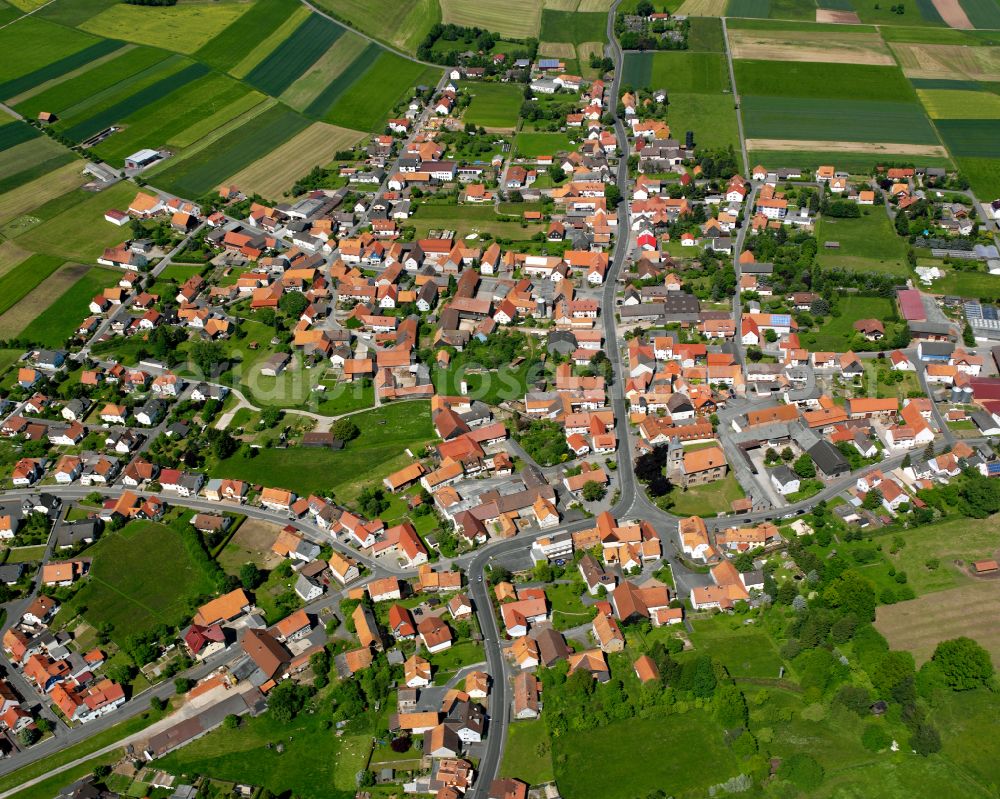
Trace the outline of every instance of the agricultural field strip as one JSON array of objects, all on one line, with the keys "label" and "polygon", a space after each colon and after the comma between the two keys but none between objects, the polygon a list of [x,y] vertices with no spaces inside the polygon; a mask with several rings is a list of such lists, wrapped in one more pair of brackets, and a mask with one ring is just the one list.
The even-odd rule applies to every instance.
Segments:
[{"label": "agricultural field strip", "polygon": [[267,57],[246,75],[246,80],[253,85],[271,95],[278,96],[291,85],[330,48],[345,31],[343,27],[317,14],[313,14]]},{"label": "agricultural field strip", "polygon": [[[30,326],[44,321],[43,315],[53,308],[58,309],[62,298],[91,268],[84,265],[68,263],[43,279],[20,298],[18,302],[0,315],[0,335],[8,338],[20,336]],[[79,307],[65,308],[60,317],[62,325],[69,328],[66,334],[54,340],[43,341],[35,336],[30,338],[52,346],[61,346],[70,332],[76,327],[75,320],[80,313],[86,310],[88,299],[80,302]],[[53,328],[45,326],[46,333]]]},{"label": "agricultural field strip", "polygon": [[371,43],[365,38],[351,31],[347,31],[316,62],[281,94],[279,99],[296,110],[305,111],[310,105],[315,100],[349,68],[355,60]]},{"label": "agricultural field strip", "polygon": [[441,0],[442,22],[466,26],[476,26],[499,33],[503,36],[514,38],[538,37],[540,29],[541,15],[541,4],[534,0],[501,0],[488,4],[475,0]]},{"label": "agricultural field strip", "polygon": [[296,8],[290,13],[284,21],[250,50],[229,70],[232,75],[242,79],[273,52],[283,42],[310,16],[310,12],[305,6],[297,4]]},{"label": "agricultural field strip", "polygon": [[[79,51],[24,72],[24,60],[25,48],[18,46],[26,38],[30,40],[32,35],[45,36],[48,28],[33,35],[27,23],[30,20],[25,20],[0,31],[0,49],[10,52],[16,49],[19,53],[17,71],[10,77],[0,83],[0,97],[9,98],[21,93],[32,87],[75,70],[124,46],[124,42],[109,40],[98,41]],[[88,40],[94,38],[87,35]]]},{"label": "agricultural field strip", "polygon": [[[316,94],[306,106],[305,113],[311,116],[323,117],[340,98],[346,92],[370,70],[383,51],[377,44],[369,42],[363,39],[358,39],[363,46],[355,55],[353,59]],[[352,40],[351,51],[356,46]]]},{"label": "agricultural field strip", "polygon": [[78,163],[71,163],[46,175],[40,177],[0,196],[0,225],[3,225],[80,186],[85,182],[82,172],[82,166]]},{"label": "agricultural field strip", "polygon": [[223,71],[228,71],[241,61],[247,51],[253,49],[298,11],[305,9],[294,0],[257,0],[250,9],[199,49],[195,54],[196,58]]},{"label": "agricultural field strip", "polygon": [[80,76],[119,58],[135,49],[139,46],[130,42],[121,47],[61,75],[36,85],[7,100],[7,104],[15,107],[34,96],[42,93],[62,83]]},{"label": "agricultural field strip", "polygon": [[843,33],[833,39],[829,35],[804,32],[774,32],[740,29],[733,28],[729,32],[732,56],[736,59],[842,63],[895,66],[895,60],[878,33]]}]

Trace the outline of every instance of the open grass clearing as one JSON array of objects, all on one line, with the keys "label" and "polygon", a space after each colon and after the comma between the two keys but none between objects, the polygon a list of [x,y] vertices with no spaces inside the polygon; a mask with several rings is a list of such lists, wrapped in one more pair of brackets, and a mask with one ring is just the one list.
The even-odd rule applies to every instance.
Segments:
[{"label": "open grass clearing", "polygon": [[307,173],[315,166],[322,166],[330,162],[338,150],[349,149],[364,136],[357,131],[338,127],[317,121],[263,157],[229,178],[227,182],[238,186],[247,193],[254,192],[269,198],[278,198],[291,189],[295,181]]},{"label": "open grass clearing", "polygon": [[[584,731],[569,731],[552,741],[553,760],[560,793],[568,799],[603,799],[607,797],[644,796],[654,789],[668,788],[675,797],[704,796],[708,786],[727,780],[740,771],[733,755],[723,742],[722,730],[707,711],[693,710],[685,714],[668,715],[652,719],[631,719]],[[663,757],[663,741],[682,740],[686,742],[683,757]]]},{"label": "open grass clearing", "polygon": [[300,77],[282,93],[281,100],[297,110],[304,111],[341,75],[370,44],[368,40],[357,34],[347,31]]},{"label": "open grass clearing", "polygon": [[[994,275],[987,272],[964,272],[944,267],[945,276],[932,284],[932,292],[942,294],[955,295],[967,298],[995,298],[1000,296],[1000,275]],[[940,262],[929,261],[929,265],[940,265]]]},{"label": "open grass clearing", "polygon": [[[73,162],[21,186],[0,196],[0,226],[13,221],[53,199],[66,194],[81,186],[85,181],[80,162]],[[11,235],[13,231],[5,230],[5,234]]]},{"label": "open grass clearing", "polygon": [[530,158],[542,155],[554,155],[560,152],[571,152],[575,147],[569,135],[564,133],[533,132],[521,130],[515,138],[514,144],[517,154],[522,157]]},{"label": "open grass clearing", "polygon": [[219,463],[217,473],[236,479],[243,479],[269,486],[282,487],[302,495],[324,490],[334,490],[338,501],[352,501],[365,485],[378,482],[389,473],[411,462],[403,450],[409,447],[414,451],[435,438],[429,412],[429,404],[421,402],[402,402],[385,406],[351,417],[361,430],[361,435],[342,450],[312,450],[295,447],[284,449],[262,449],[251,459],[239,454]]},{"label": "open grass clearing", "polygon": [[603,39],[606,34],[607,14],[603,12],[564,11],[548,9],[544,9],[542,13],[540,38],[546,41],[579,43],[587,41],[595,41]]},{"label": "open grass clearing", "polygon": [[670,103],[668,113],[668,118],[675,135],[682,136],[685,131],[694,130],[696,146],[703,148],[724,148],[732,146],[741,159],[739,137],[736,113],[732,96],[724,94],[716,95],[671,92],[669,96]]},{"label": "open grass clearing", "polygon": [[910,78],[965,79],[988,81],[1000,81],[1000,47],[992,46],[973,46],[949,44],[900,42],[889,42],[905,75]]},{"label": "open grass clearing", "polygon": [[[548,733],[544,719],[514,721],[510,724],[504,748],[504,756],[499,773],[499,777],[512,777],[520,779],[532,785],[543,784],[554,780],[554,774]],[[538,750],[543,749],[544,754],[539,757]]]},{"label": "open grass clearing", "polygon": [[235,21],[252,6],[249,2],[206,0],[202,1],[186,0],[173,6],[141,6],[122,3],[113,5],[80,25],[81,29],[109,38],[151,45],[187,54],[195,52]]},{"label": "open grass clearing", "polygon": [[840,315],[832,318],[820,325],[817,332],[802,333],[803,345],[818,351],[846,352],[850,341],[855,334],[853,327],[854,322],[861,319],[872,319],[887,320],[892,313],[892,306],[889,300],[879,297],[844,296],[839,302]]},{"label": "open grass clearing", "polygon": [[229,574],[238,574],[241,567],[251,561],[261,569],[271,569],[280,562],[280,557],[272,552],[271,548],[280,530],[276,524],[247,518],[218,555],[217,560],[221,567]]},{"label": "open grass clearing", "polygon": [[[817,257],[820,265],[829,268],[839,267],[859,271],[872,271],[907,276],[909,272],[906,262],[905,243],[896,233],[884,210],[880,208],[871,208],[868,213],[854,219],[836,219],[822,216],[818,223],[816,235],[819,247]],[[825,246],[825,242],[839,242],[839,249],[830,249]]]},{"label": "open grass clearing", "polygon": [[774,61],[791,61],[845,63],[894,66],[895,61],[891,53],[877,33],[843,33],[832,39],[828,34],[791,31],[784,32],[751,30],[734,28],[729,31],[732,56],[739,59],[756,59]]},{"label": "open grass clearing", "polygon": [[993,579],[982,579],[973,584],[920,596],[915,599],[893,605],[880,606],[877,610],[875,626],[888,640],[891,648],[910,651],[919,665],[928,659],[940,641],[965,636],[973,638],[989,652],[994,662],[1000,662],[1000,629],[994,621],[1000,610],[1000,581]]},{"label": "open grass clearing", "polygon": [[531,37],[539,38],[542,4],[534,0],[497,0],[488,4],[472,0],[441,0],[442,22],[459,25],[479,27],[498,33],[503,37],[519,39]]},{"label": "open grass clearing", "polygon": [[723,479],[686,489],[679,486],[673,487],[667,496],[671,502],[670,511],[679,516],[688,516],[695,515],[708,517],[731,512],[731,504],[734,500],[743,498],[745,494],[734,474],[729,473]]},{"label": "open grass clearing", "polygon": [[665,88],[671,92],[720,93],[729,88],[729,79],[725,57],[718,53],[682,51],[654,52],[626,52],[623,73],[623,82],[634,87]]},{"label": "open grass clearing", "polygon": [[[120,643],[130,634],[141,633],[160,623],[176,625],[182,622],[198,599],[212,591],[212,583],[206,574],[189,556],[179,533],[169,525],[146,521],[133,521],[117,532],[108,532],[87,552],[94,560],[89,576],[80,590],[59,611],[57,624],[67,622],[83,607],[83,617],[94,626],[107,622],[113,625],[112,639]],[[188,522],[176,520],[173,524],[184,524]]]},{"label": "open grass clearing", "polygon": [[473,99],[464,114],[464,121],[490,129],[513,130],[517,123],[523,98],[523,91],[520,84],[487,83],[477,82],[462,83],[462,89],[473,95]]},{"label": "open grass clearing", "polygon": [[309,10],[303,5],[295,4],[295,8],[288,10],[284,20],[265,37],[258,42],[228,71],[237,78],[244,78],[290,36],[291,36],[310,15]]},{"label": "open grass clearing", "polygon": [[710,619],[700,619],[693,621],[693,631],[688,635],[697,652],[708,654],[722,662],[733,678],[766,679],[778,678],[783,662],[771,637],[762,631],[757,631],[727,617],[714,617]]}]

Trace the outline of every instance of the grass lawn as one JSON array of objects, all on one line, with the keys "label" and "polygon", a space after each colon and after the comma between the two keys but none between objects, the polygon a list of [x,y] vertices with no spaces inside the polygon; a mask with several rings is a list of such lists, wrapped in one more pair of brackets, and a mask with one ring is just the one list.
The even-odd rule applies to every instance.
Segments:
[{"label": "grass lawn", "polygon": [[5,563],[24,563],[38,561],[42,559],[46,550],[46,545],[39,545],[37,546],[31,546],[11,548]]},{"label": "grass lawn", "polygon": [[993,733],[1000,708],[996,694],[983,690],[946,694],[943,701],[936,705],[934,719],[942,734],[943,755],[984,784],[994,786],[1000,785],[1000,738]]},{"label": "grass lawn", "polygon": [[[504,751],[504,758],[500,768],[499,776],[518,778],[532,785],[536,785],[552,781],[554,776],[549,739],[544,719],[517,721],[510,725]],[[543,756],[538,754],[540,747],[544,752]]]},{"label": "grass lawn", "polygon": [[527,158],[536,157],[540,155],[553,155],[559,152],[568,152],[573,150],[574,146],[568,135],[563,133],[533,132],[522,131],[517,134],[514,144],[518,155]]},{"label": "grass lawn", "polygon": [[668,119],[676,135],[682,136],[684,131],[691,130],[695,133],[696,146],[704,148],[725,148],[732,146],[738,154],[740,150],[736,112],[732,96],[727,94],[714,94],[670,92],[669,99]]},{"label": "grass lawn", "polygon": [[[822,268],[844,268],[859,271],[885,272],[903,277],[909,274],[905,259],[905,243],[896,233],[888,217],[881,208],[872,208],[856,219],[834,219],[822,216],[817,225],[818,261]],[[828,249],[823,244],[827,242],[839,242],[839,249]]]},{"label": "grass lawn", "polygon": [[429,404],[421,402],[404,402],[385,406],[351,417],[361,430],[361,435],[342,450],[311,450],[294,447],[286,449],[261,449],[251,458],[238,454],[220,463],[214,473],[275,487],[284,487],[303,496],[329,488],[336,492],[338,501],[348,501],[356,497],[365,485],[380,481],[387,474],[411,461],[404,453],[405,448],[418,449],[435,437],[430,419]]},{"label": "grass lawn", "polygon": [[[90,575],[84,585],[59,611],[59,618],[65,624],[83,608],[83,617],[94,626],[107,622],[113,625],[112,638],[119,643],[130,634],[143,632],[161,623],[177,625],[187,616],[198,597],[211,593],[213,585],[204,572],[190,558],[178,532],[167,525],[148,521],[135,521],[116,532],[108,532],[86,553],[95,560]],[[187,524],[186,519],[173,524]]]},{"label": "grass lawn", "polygon": [[[245,719],[237,731],[220,728],[157,761],[157,767],[177,776],[203,774],[219,779],[245,782],[266,787],[276,794],[290,793],[305,799],[338,798],[351,795],[337,789],[337,772],[342,768],[356,769],[357,762],[339,764],[340,741],[327,726],[327,714],[303,712],[287,725],[277,721],[267,714],[251,719]],[[280,741],[285,750],[280,754],[272,747]]]},{"label": "grass lawn", "polygon": [[678,486],[673,488],[667,496],[672,500],[671,512],[679,516],[688,516],[695,515],[707,517],[730,512],[732,501],[744,497],[745,493],[734,475],[731,473],[721,480],[699,486],[695,486],[685,490]]},{"label": "grass lawn", "polygon": [[819,325],[818,331],[803,333],[801,337],[803,345],[818,351],[846,352],[850,341],[856,334],[853,328],[854,321],[871,318],[881,320],[888,320],[893,310],[890,302],[887,298],[850,296],[841,298],[839,302],[840,316],[831,318]]},{"label": "grass lawn", "polygon": [[501,128],[512,129],[516,126],[523,97],[523,93],[520,84],[513,84],[474,82],[469,82],[461,84],[461,89],[473,95],[472,101],[466,110],[463,119],[476,125],[488,128]]},{"label": "grass lawn", "polygon": [[321,398],[316,406],[316,412],[325,415],[334,416],[374,406],[374,388],[371,384],[366,386],[360,383],[350,383],[338,382],[327,387],[326,391],[319,395]]},{"label": "grass lawn", "polygon": [[575,582],[567,584],[558,584],[545,586],[546,593],[552,608],[553,624],[557,630],[566,630],[590,622],[595,615],[593,608],[585,606],[581,600],[581,594],[585,590],[580,582]]},{"label": "grass lawn", "polygon": [[766,632],[742,625],[742,619],[719,616],[710,619],[694,621],[690,638],[697,652],[706,652],[723,663],[734,678],[777,678],[782,661],[772,639]]},{"label": "grass lawn", "polygon": [[482,645],[472,641],[467,640],[457,642],[444,651],[432,654],[422,653],[429,660],[434,668],[435,675],[454,673],[464,667],[485,661],[485,655]]},{"label": "grass lawn", "polygon": [[497,238],[520,240],[530,239],[536,232],[543,231],[545,226],[539,223],[525,223],[520,220],[497,216],[492,205],[461,205],[423,204],[405,224],[414,226],[418,238],[425,237],[430,230],[454,230],[460,238],[472,234],[481,234],[488,233]]},{"label": "grass lawn", "polygon": [[[721,729],[706,711],[693,710],[685,714],[670,715],[655,719],[633,719],[613,723],[598,729],[568,732],[553,741],[553,753],[560,792],[567,799],[598,799],[643,796],[655,789],[661,789],[678,799],[685,797],[703,797],[708,786],[724,781],[740,772],[735,758],[723,743]],[[666,755],[663,746],[668,741],[685,741],[677,756]]]},{"label": "grass lawn", "polygon": [[986,272],[963,272],[957,271],[952,268],[945,267],[946,275],[932,284],[931,290],[935,293],[955,295],[971,298],[994,298],[1000,295],[1000,276],[990,274]]},{"label": "grass lawn", "polygon": [[303,602],[293,590],[298,575],[294,572],[289,576],[283,578],[276,569],[270,572],[266,581],[253,591],[255,603],[263,612],[268,624],[274,624],[302,606]]}]

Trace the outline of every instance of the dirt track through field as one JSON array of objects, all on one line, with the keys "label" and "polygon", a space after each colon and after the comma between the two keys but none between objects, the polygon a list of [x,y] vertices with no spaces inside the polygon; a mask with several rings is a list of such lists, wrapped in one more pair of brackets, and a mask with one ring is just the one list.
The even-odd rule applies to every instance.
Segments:
[{"label": "dirt track through field", "polygon": [[948,154],[944,147],[936,145],[904,144],[877,142],[824,141],[808,140],[761,139],[747,139],[747,149],[788,152],[814,152],[884,154],[938,157],[947,158]]},{"label": "dirt track through field", "polygon": [[756,59],[782,61],[844,63],[895,66],[895,61],[879,35],[875,33],[844,33],[833,37],[806,32],[773,32],[738,29],[731,29],[729,33],[733,57],[741,59]]},{"label": "dirt track through field", "polygon": [[985,580],[972,585],[925,595],[909,601],[878,608],[875,626],[887,639],[892,649],[903,649],[911,652],[919,665],[930,657],[939,642],[965,635],[977,641],[989,652],[995,662],[1000,662],[1000,626],[995,622],[1000,614],[1000,581]]},{"label": "dirt track through field", "polygon": [[975,28],[962,8],[958,0],[932,0],[934,6],[944,22],[952,28],[968,30]]}]

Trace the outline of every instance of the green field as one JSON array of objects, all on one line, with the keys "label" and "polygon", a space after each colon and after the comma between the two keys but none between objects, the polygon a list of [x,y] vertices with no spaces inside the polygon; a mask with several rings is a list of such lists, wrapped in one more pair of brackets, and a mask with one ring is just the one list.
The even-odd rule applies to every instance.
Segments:
[{"label": "green field", "polygon": [[960,4],[970,22],[978,29],[1000,29],[1000,7],[995,0],[960,0]]},{"label": "green field", "polygon": [[980,200],[988,202],[992,199],[1000,198],[1000,159],[990,158],[964,157],[956,157],[956,162],[963,175],[967,177],[970,182],[971,188]]},{"label": "green field", "polygon": [[517,124],[521,105],[523,101],[523,91],[519,84],[488,83],[470,83],[462,83],[462,89],[473,95],[472,101],[464,113],[464,120],[481,127],[513,129]]},{"label": "green field", "polygon": [[846,296],[839,301],[840,316],[831,318],[822,324],[818,332],[809,332],[801,334],[801,340],[806,347],[819,351],[845,352],[849,347],[849,343],[856,333],[853,328],[853,322],[862,319],[871,319],[888,320],[893,310],[891,302],[887,298],[874,297]]},{"label": "green field", "polygon": [[[124,119],[125,130],[108,138],[95,147],[94,151],[109,163],[122,164],[127,156],[143,146],[159,147],[170,146],[175,153],[178,149],[177,136],[188,142],[187,130],[236,103],[235,109],[242,108],[241,100],[252,92],[246,85],[220,73],[212,73],[202,79],[183,86]],[[253,92],[257,99],[262,99],[258,93]]]},{"label": "green field", "polygon": [[729,0],[726,12],[726,16],[758,18],[764,19],[768,17],[770,12],[770,4],[769,0]]},{"label": "green field", "polygon": [[692,17],[690,21],[688,40],[688,46],[690,51],[701,51],[719,53],[725,53],[725,42],[720,19],[712,17]]},{"label": "green field", "polygon": [[387,474],[411,461],[404,453],[406,447],[418,448],[435,437],[431,424],[428,405],[420,402],[404,402],[386,406],[351,417],[361,430],[361,435],[341,451],[304,449],[295,447],[284,449],[260,449],[252,459],[239,454],[219,463],[214,473],[290,490],[302,495],[328,490],[334,491],[339,501],[352,500],[366,484],[379,482]]},{"label": "green field", "polygon": [[568,42],[576,44],[595,41],[605,41],[608,15],[598,12],[560,11],[545,8],[542,13],[540,40],[547,42]]},{"label": "green field", "polygon": [[192,63],[159,79],[140,90],[63,130],[64,135],[81,142],[113,124],[122,122],[125,118],[142,111],[145,107],[155,103],[166,95],[176,92],[187,84],[204,78],[209,72],[209,67],[199,63]]},{"label": "green field", "polygon": [[938,138],[920,106],[911,103],[899,102],[788,97],[767,97],[742,95],[743,118],[747,138],[803,140],[810,141],[885,142],[938,145]]},{"label": "green field", "polygon": [[[938,293],[955,295],[967,298],[995,298],[1000,296],[1000,276],[978,271],[970,272],[962,272],[945,267],[945,277],[933,282],[933,292]],[[929,264],[940,265],[940,262],[928,261]]]},{"label": "green field", "polygon": [[706,652],[723,663],[733,678],[764,679],[776,679],[783,662],[772,639],[765,632],[748,632],[745,628],[729,629],[732,620],[724,616],[704,620],[700,619],[693,622],[693,631],[690,638],[697,652]]},{"label": "green field", "polygon": [[664,88],[669,92],[693,93],[720,93],[730,88],[725,56],[712,52],[669,51],[665,52],[626,52],[623,73],[623,83],[637,88],[644,87],[652,89]]},{"label": "green field", "polygon": [[[179,776],[203,774],[222,780],[247,782],[270,789],[276,796],[287,792],[303,799],[342,799],[354,795],[337,789],[346,779],[352,784],[354,774],[365,767],[368,749],[364,748],[362,757],[346,757],[343,741],[328,729],[328,713],[300,713],[288,724],[276,721],[271,714],[245,720],[238,730],[218,729],[157,761],[156,767]],[[280,740],[284,750],[279,753],[272,745]]]},{"label": "green field", "polygon": [[845,100],[876,100],[897,103],[916,100],[913,88],[898,68],[887,66],[753,60],[734,60],[735,76],[739,93],[743,96],[755,96],[794,97],[816,99],[823,98]]},{"label": "green field", "polygon": [[388,43],[408,53],[415,53],[418,46],[426,36],[432,25],[441,21],[441,9],[437,0],[321,0],[317,5],[354,28],[374,38]]},{"label": "green field", "polygon": [[34,117],[41,111],[55,112],[62,117],[66,111],[79,103],[92,100],[104,92],[121,89],[124,82],[163,62],[169,54],[161,50],[131,46],[126,50],[116,53],[114,57],[73,77],[61,81],[17,104],[16,109],[25,116]]},{"label": "green field", "polygon": [[[846,171],[852,174],[868,176],[877,165],[884,164],[886,156],[882,154],[810,151],[803,150],[787,151],[781,150],[775,151],[755,149],[748,153],[752,164],[760,163],[769,168],[776,168],[792,166],[807,169],[813,169],[822,164],[835,164],[838,170]],[[900,156],[893,158],[897,161],[917,162],[921,165],[953,168],[952,160],[945,158],[926,156]]]},{"label": "green field", "polygon": [[[539,785],[554,780],[554,774],[551,754],[547,751],[548,735],[544,719],[516,721],[510,724],[504,750],[504,757],[498,776],[518,778],[532,785]],[[546,748],[546,752],[542,757],[537,754],[540,745]]]},{"label": "green field", "polygon": [[0,314],[4,313],[16,304],[40,283],[62,265],[64,259],[57,256],[35,254],[5,274],[0,279]]},{"label": "green field", "polygon": [[522,131],[517,134],[514,142],[517,153],[521,156],[528,158],[536,157],[540,155],[554,155],[560,152],[572,152],[574,146],[568,134],[561,133],[529,132]]},{"label": "green field", "polygon": [[995,119],[1000,116],[1000,95],[985,91],[928,88],[918,90],[921,101],[932,119]]},{"label": "green field", "polygon": [[294,0],[256,0],[251,8],[205,44],[194,54],[197,59],[226,72],[239,62],[245,53],[250,51],[274,29],[278,27],[297,6]]},{"label": "green field", "polygon": [[120,276],[119,272],[96,265],[56,299],[43,311],[20,333],[20,337],[44,346],[59,347],[75,332],[81,322],[88,314],[88,306],[93,297],[108,287],[116,284]]},{"label": "green field", "polygon": [[[649,719],[633,719],[612,723],[602,728],[567,732],[552,741],[556,778],[562,795],[568,799],[598,799],[645,796],[656,788],[676,797],[703,796],[706,785],[723,782],[739,773],[737,761],[722,739],[722,730],[706,711],[693,710],[683,715],[670,715]],[[664,756],[664,744],[668,741],[683,741],[683,756]]]},{"label": "green field", "polygon": [[210,146],[181,159],[168,159],[161,170],[156,170],[152,179],[156,185],[184,196],[197,197],[216,187],[308,126],[308,120],[280,104],[265,111],[223,136]]},{"label": "green field", "polygon": [[344,94],[369,70],[384,50],[375,43],[367,43],[337,76],[319,91],[306,108],[305,112],[311,116],[323,117],[338,100]]},{"label": "green field", "polygon": [[916,0],[913,4],[903,3],[904,11],[902,15],[895,13],[892,5],[870,2],[866,0],[853,0],[853,7],[863,23],[883,25],[883,30],[892,30],[894,26],[933,26],[942,28],[944,32],[948,32],[944,25],[931,0]]},{"label": "green field", "polygon": [[679,516],[687,516],[696,515],[708,517],[731,512],[731,502],[746,496],[735,476],[730,472],[724,479],[684,489],[679,486],[673,487],[666,497],[672,503],[670,507],[672,513]]},{"label": "green field", "polygon": [[266,58],[262,61],[246,76],[246,80],[263,91],[275,96],[280,95],[284,91],[312,65],[344,33],[344,28],[317,14],[312,14],[283,42]]},{"label": "green field", "polygon": [[[0,194],[7,192],[31,182],[76,159],[75,155],[48,137],[36,137],[7,149],[0,149]],[[30,130],[35,130],[26,126],[16,125]],[[5,129],[0,127],[0,137]]]},{"label": "green field", "polygon": [[958,158],[1000,158],[1000,141],[997,137],[1000,133],[1000,121],[995,117],[980,119],[940,119],[935,123],[951,153]]},{"label": "green field", "polygon": [[213,585],[206,573],[190,558],[179,534],[168,525],[145,521],[133,521],[117,532],[108,532],[87,552],[94,560],[88,580],[59,613],[59,618],[68,621],[81,609],[85,618],[94,626],[107,622],[113,625],[112,638],[119,643],[129,635],[146,631],[159,624],[179,625],[189,616],[196,601],[212,592]]},{"label": "green field", "polygon": [[0,51],[17,54],[17,58],[9,57],[0,61],[0,97],[8,98],[42,82],[58,77],[120,47],[120,42],[101,41],[89,34],[47,22],[32,16],[23,18],[0,30]]},{"label": "green field", "polygon": [[104,212],[110,208],[126,207],[135,196],[137,189],[134,184],[125,182],[117,184],[97,194],[80,191],[71,193],[72,202],[63,210],[17,237],[18,243],[39,252],[49,253],[84,262],[93,262],[105,247],[116,245],[126,237],[127,232],[102,220]]},{"label": "green field", "polygon": [[732,95],[715,95],[671,92],[669,96],[668,119],[674,136],[682,140],[684,131],[694,130],[696,147],[707,148],[725,148],[731,145],[739,154],[740,148],[736,112]]},{"label": "green field", "polygon": [[[885,212],[880,208],[873,208],[857,219],[834,219],[822,216],[817,226],[816,236],[819,247],[817,256],[819,264],[824,267],[840,267],[854,270],[884,272],[906,277],[909,273],[906,263],[905,243],[896,233]],[[837,241],[840,245],[839,249],[828,249],[823,246],[825,241]]]},{"label": "green field", "polygon": [[440,68],[428,67],[384,50],[360,79],[344,91],[324,116],[324,120],[340,126],[362,131],[382,131],[389,112],[396,103],[409,96],[416,85],[434,86],[440,78]]}]

